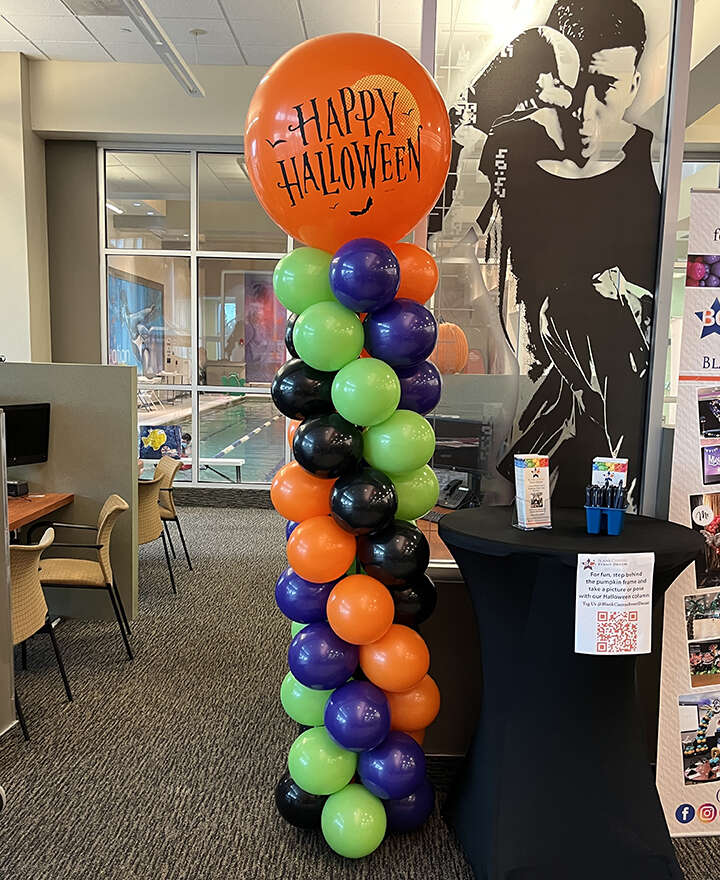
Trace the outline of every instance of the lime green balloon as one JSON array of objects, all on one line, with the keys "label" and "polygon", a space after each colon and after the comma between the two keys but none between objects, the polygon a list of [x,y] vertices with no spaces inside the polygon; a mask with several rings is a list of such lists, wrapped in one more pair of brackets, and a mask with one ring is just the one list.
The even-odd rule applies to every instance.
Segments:
[{"label": "lime green balloon", "polygon": [[324,805],[321,816],[321,825],[323,836],[330,847],[341,856],[348,858],[361,858],[370,854],[380,845],[386,832],[387,820],[385,809],[381,801],[360,784],[351,784],[330,796]]},{"label": "lime green balloon", "polygon": [[280,691],[281,702],[288,716],[300,724],[311,727],[322,725],[324,721],[324,714],[325,706],[333,690],[315,690],[302,685],[289,671],[283,680]]},{"label": "lime green balloon", "polygon": [[304,627],[308,625],[307,623],[291,621],[291,638],[294,638],[297,633],[301,631]]},{"label": "lime green balloon", "polygon": [[423,516],[436,505],[439,494],[439,487],[438,480],[434,472],[427,464],[417,469],[404,473],[388,474],[395,487],[398,498],[398,506],[395,518],[402,520],[411,521]]},{"label": "lime green balloon", "polygon": [[323,371],[336,371],[357,358],[362,350],[364,342],[364,334],[362,324],[356,314],[335,301],[317,303],[306,308],[296,321],[293,331],[293,343],[299,357],[313,368]]},{"label": "lime green balloon", "polygon": [[363,456],[370,465],[389,474],[404,474],[416,470],[426,464],[432,456],[435,448],[435,435],[429,422],[416,412],[408,410],[397,410],[382,423],[366,429],[363,438]]},{"label": "lime green balloon", "polygon": [[329,267],[333,255],[319,249],[308,247],[301,247],[294,250],[281,259],[275,267],[273,278],[274,292],[279,301],[292,312],[299,314],[311,305],[324,301],[335,301],[329,282]]},{"label": "lime green balloon", "polygon": [[396,409],[400,399],[401,390],[398,377],[389,365],[382,361],[374,358],[360,358],[349,363],[340,370],[333,381],[332,390],[332,401],[339,414],[353,424],[365,426],[376,425],[386,420]]},{"label": "lime green balloon", "polygon": [[328,795],[338,791],[349,783],[355,772],[357,763],[357,754],[339,746],[331,739],[324,726],[317,726],[305,731],[299,735],[291,746],[288,759],[288,768],[291,776],[298,786],[311,794],[320,795]]}]

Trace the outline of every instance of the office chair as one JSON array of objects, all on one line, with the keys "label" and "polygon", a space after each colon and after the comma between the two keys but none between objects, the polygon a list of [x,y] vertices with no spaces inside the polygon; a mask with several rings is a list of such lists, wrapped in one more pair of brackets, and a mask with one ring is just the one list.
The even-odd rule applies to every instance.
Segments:
[{"label": "office chair", "polygon": [[187,562],[189,570],[193,570],[191,561],[173,498],[173,481],[182,464],[180,460],[167,456],[163,456],[155,467],[155,477],[160,477],[161,481],[159,501],[160,507],[160,514],[173,557],[176,559],[176,555],[169,529],[168,522],[175,522]]}]

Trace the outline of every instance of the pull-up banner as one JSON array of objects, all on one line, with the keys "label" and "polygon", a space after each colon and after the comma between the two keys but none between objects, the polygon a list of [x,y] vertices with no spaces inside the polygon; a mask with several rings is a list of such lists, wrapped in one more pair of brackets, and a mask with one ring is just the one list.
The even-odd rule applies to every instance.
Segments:
[{"label": "pull-up banner", "polygon": [[673,836],[720,835],[720,190],[693,190],[691,196],[690,231],[681,349],[669,519],[697,530],[705,538],[705,553],[677,579],[666,594],[659,730],[657,783],[669,829]]}]

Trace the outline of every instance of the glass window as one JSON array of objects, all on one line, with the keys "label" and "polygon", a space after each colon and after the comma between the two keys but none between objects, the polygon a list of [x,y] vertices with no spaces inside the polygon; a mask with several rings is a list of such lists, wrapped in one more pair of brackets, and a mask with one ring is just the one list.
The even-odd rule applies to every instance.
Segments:
[{"label": "glass window", "polygon": [[109,255],[107,259],[108,343],[108,362],[112,364],[129,364],[137,367],[139,381],[176,385],[190,384],[191,378],[191,336],[190,259],[178,257]]},{"label": "glass window", "polygon": [[143,479],[152,478],[156,461],[152,456],[161,456],[164,451],[163,447],[167,445],[171,455],[175,456],[179,452],[182,459],[182,466],[175,477],[176,481],[187,481],[191,480],[192,456],[192,407],[190,390],[169,389],[160,385],[142,383],[138,385],[137,396],[137,415],[139,439],[138,447],[139,457],[143,462],[143,469],[139,476]]},{"label": "glass window", "polygon": [[286,358],[284,343],[286,311],[273,294],[272,278],[275,262],[266,260],[202,258],[198,262],[198,382],[204,385],[267,385]]},{"label": "glass window", "polygon": [[238,154],[200,153],[198,157],[198,246],[200,250],[284,253],[287,248],[287,236],[267,215],[257,200],[248,177],[244,157]]},{"label": "glass window", "polygon": [[200,392],[199,397],[199,478],[200,482],[225,483],[269,483],[279,468],[284,464],[285,449],[284,444],[285,420],[275,408],[269,395],[249,393],[239,389],[225,393]]},{"label": "glass window", "polygon": [[107,246],[111,248],[169,250],[190,249],[190,154],[178,152],[159,153],[118,151],[105,153],[106,199],[106,232]]}]

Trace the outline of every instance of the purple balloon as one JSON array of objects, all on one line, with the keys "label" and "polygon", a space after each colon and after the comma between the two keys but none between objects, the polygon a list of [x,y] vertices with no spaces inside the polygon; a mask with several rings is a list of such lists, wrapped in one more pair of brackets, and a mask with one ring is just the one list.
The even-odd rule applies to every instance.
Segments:
[{"label": "purple balloon", "polygon": [[288,520],[286,526],[286,541],[290,536],[299,523],[296,521]]},{"label": "purple balloon", "polygon": [[394,367],[409,367],[417,364],[426,359],[434,349],[437,338],[437,324],[431,312],[416,301],[405,298],[396,298],[389,305],[367,316],[364,322],[365,336],[365,347],[370,355],[383,361]]},{"label": "purple balloon", "polygon": [[716,287],[720,286],[720,277],[714,274],[710,274],[704,281],[704,285],[707,287]]},{"label": "purple balloon", "polygon": [[400,277],[399,263],[391,249],[380,241],[369,238],[358,238],[350,241],[341,246],[332,259],[329,272],[330,285],[337,300],[343,305],[355,312],[371,312],[381,308],[393,300],[398,289]]},{"label": "purple balloon", "polygon": [[711,275],[720,276],[720,262],[715,262],[710,268],[710,272],[713,274]]},{"label": "purple balloon", "polygon": [[404,798],[419,788],[425,776],[425,756],[423,750],[414,739],[407,734],[394,731],[377,747],[359,755],[358,770],[362,783],[372,794],[385,800]]},{"label": "purple balloon", "polygon": [[359,752],[374,748],[384,741],[390,731],[390,708],[386,697],[382,690],[368,681],[352,681],[335,690],[326,704],[324,716],[324,723],[329,735],[337,744],[346,749]]},{"label": "purple balloon", "polygon": [[336,635],[327,623],[309,623],[292,639],[288,652],[288,661],[291,672],[298,681],[307,687],[322,690],[338,688],[348,680],[358,666],[358,651],[357,646],[345,642]]},{"label": "purple balloon", "polygon": [[422,415],[426,414],[434,409],[440,400],[442,389],[442,381],[440,372],[434,364],[428,361],[423,361],[417,365],[409,367],[398,367],[395,371],[400,381],[401,391],[401,398],[397,408],[412,410]]},{"label": "purple balloon", "polygon": [[720,262],[720,255],[702,255],[702,261],[707,264],[710,265]]},{"label": "purple balloon", "polygon": [[293,621],[303,623],[313,623],[326,620],[326,606],[329,595],[337,581],[333,581],[325,583],[314,583],[306,580],[298,575],[292,568],[288,568],[281,574],[276,583],[275,592],[276,603],[284,615]]},{"label": "purple balloon", "polygon": [[384,802],[388,823],[388,828],[393,831],[406,832],[416,829],[426,821],[433,811],[435,799],[434,789],[426,777],[417,790],[408,796],[400,799],[389,799]]}]

